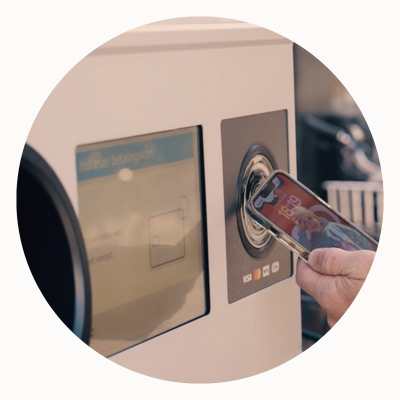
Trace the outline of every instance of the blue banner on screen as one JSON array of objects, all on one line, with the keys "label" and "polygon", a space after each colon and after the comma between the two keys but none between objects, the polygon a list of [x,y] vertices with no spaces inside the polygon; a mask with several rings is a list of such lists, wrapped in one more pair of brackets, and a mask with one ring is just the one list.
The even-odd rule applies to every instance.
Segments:
[{"label": "blue banner on screen", "polygon": [[78,181],[83,181],[115,174],[123,168],[128,168],[132,170],[136,170],[189,159],[193,157],[193,133],[185,133],[185,134],[122,145],[84,152],[76,153],[77,173]]}]

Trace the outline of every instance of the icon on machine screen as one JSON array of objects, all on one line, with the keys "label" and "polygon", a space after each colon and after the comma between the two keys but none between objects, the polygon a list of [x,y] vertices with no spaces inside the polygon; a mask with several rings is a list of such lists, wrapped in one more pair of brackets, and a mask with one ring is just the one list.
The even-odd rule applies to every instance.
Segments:
[{"label": "icon on machine screen", "polygon": [[178,209],[173,211],[151,217],[150,216],[149,223],[150,245],[150,255],[151,267],[156,267],[184,257],[185,257],[185,240],[184,221],[182,218],[182,210]]}]

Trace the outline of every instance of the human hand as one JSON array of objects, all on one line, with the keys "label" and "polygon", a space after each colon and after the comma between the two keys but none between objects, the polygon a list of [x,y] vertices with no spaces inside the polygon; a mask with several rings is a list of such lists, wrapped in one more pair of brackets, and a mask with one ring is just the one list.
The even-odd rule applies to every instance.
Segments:
[{"label": "human hand", "polygon": [[375,252],[366,250],[352,251],[346,251],[336,248],[324,248],[322,249],[317,249],[311,252],[308,259],[308,265],[303,259],[298,259],[297,265],[296,280],[297,284],[317,301],[327,314],[328,323],[330,327],[334,326],[347,310],[354,300],[361,288],[368,274],[375,256]]},{"label": "human hand", "polygon": [[299,218],[295,217],[292,217],[292,221],[299,229],[299,231],[304,232],[307,230],[307,229],[303,220]]}]

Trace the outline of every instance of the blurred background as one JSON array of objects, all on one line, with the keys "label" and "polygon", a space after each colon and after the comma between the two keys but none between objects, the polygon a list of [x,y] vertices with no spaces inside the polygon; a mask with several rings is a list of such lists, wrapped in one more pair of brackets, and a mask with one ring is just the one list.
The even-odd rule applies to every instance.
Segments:
[{"label": "blurred background", "polygon": [[[379,159],[372,135],[362,114],[352,97],[334,74],[315,57],[300,46],[295,44],[294,49],[297,149],[297,171],[299,180],[335,208],[377,240],[379,242],[383,210],[383,187]],[[303,350],[307,349],[322,337],[329,329],[324,311],[319,306],[311,296],[302,291]]]}]

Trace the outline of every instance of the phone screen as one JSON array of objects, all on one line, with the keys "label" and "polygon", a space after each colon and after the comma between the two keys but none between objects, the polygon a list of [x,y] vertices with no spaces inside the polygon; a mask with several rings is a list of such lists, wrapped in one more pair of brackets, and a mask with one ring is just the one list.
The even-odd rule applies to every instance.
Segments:
[{"label": "phone screen", "polygon": [[277,172],[274,176],[255,198],[253,204],[256,210],[293,239],[309,251],[319,248],[334,247],[350,251],[363,249],[376,251],[378,245],[360,230],[337,214],[334,210],[328,207],[315,195],[305,189],[294,180],[285,174]]}]

